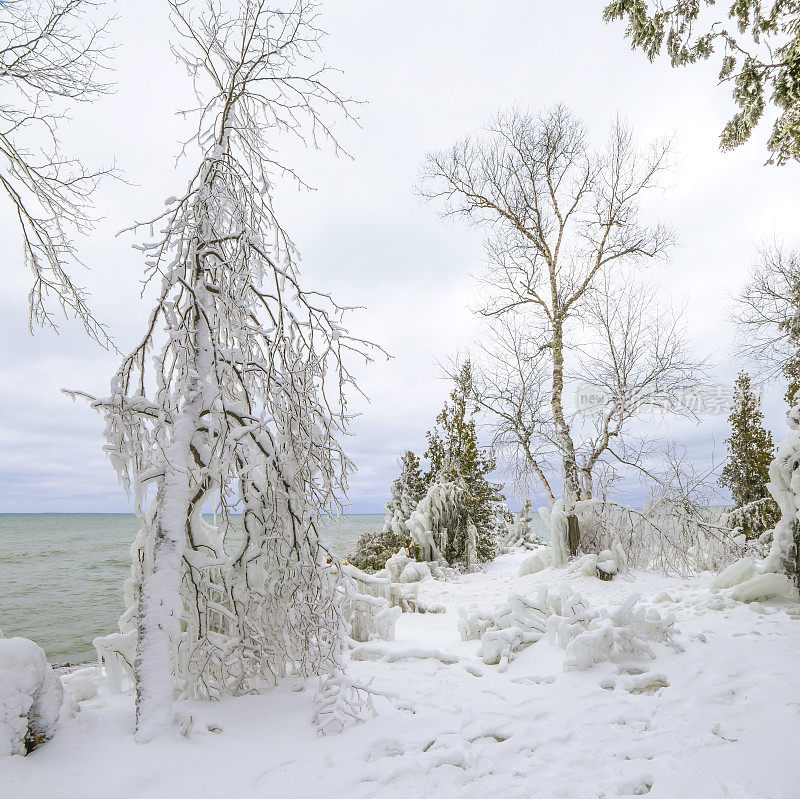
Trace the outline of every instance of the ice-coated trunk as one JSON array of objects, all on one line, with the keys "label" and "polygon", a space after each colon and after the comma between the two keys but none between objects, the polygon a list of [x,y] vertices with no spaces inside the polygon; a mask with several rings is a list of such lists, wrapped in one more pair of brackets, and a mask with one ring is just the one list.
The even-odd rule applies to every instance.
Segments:
[{"label": "ice-coated trunk", "polygon": [[[180,595],[181,566],[185,547],[190,498],[189,471],[190,445],[199,420],[199,406],[196,396],[186,405],[174,427],[172,440],[165,453],[166,470],[159,491],[152,573],[143,575],[139,604],[137,651],[135,663],[136,693],[136,740],[146,742],[167,731],[172,724],[173,683],[172,672],[173,650],[178,640],[182,610]],[[199,394],[195,385],[193,394]]]},{"label": "ice-coated trunk", "polygon": [[174,696],[173,673],[173,656],[180,634],[180,622],[183,610],[180,592],[182,567],[190,512],[193,455],[192,443],[199,426],[204,400],[204,389],[210,373],[212,361],[207,292],[198,280],[194,291],[199,305],[194,314],[194,336],[190,336],[185,367],[186,373],[183,404],[172,427],[171,438],[163,453],[164,475],[159,485],[152,573],[143,574],[140,597],[136,662],[134,667],[136,683],[136,741],[146,742],[169,730],[172,723],[172,708]]}]

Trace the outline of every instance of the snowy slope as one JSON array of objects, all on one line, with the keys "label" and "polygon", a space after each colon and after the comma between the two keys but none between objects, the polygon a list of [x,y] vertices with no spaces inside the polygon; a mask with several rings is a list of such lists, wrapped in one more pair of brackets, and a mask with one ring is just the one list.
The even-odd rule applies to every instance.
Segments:
[{"label": "snowy slope", "polygon": [[580,799],[611,796],[778,798],[800,796],[793,759],[800,740],[800,605],[782,600],[749,606],[709,591],[710,575],[687,579],[641,573],[607,582],[570,574],[569,583],[594,604],[615,608],[633,592],[676,615],[682,654],[663,644],[652,644],[656,659],[623,666],[604,662],[584,671],[564,671],[564,650],[544,639],[522,651],[503,673],[478,657],[480,641],[462,641],[457,630],[457,608],[474,603],[487,610],[503,602],[510,590],[532,597],[540,584],[561,584],[568,575],[551,569],[521,578],[515,576],[523,554],[511,553],[488,565],[486,573],[462,576],[458,583],[423,582],[420,597],[447,606],[445,615],[402,614],[395,641],[365,645],[360,655],[380,659],[353,661],[353,675],[394,696],[376,700],[377,716],[336,736],[318,737],[311,723],[314,685],[298,691],[289,681],[267,695],[179,707],[195,721],[190,734],[138,745],[132,740],[132,695],[101,695],[81,703],[82,711],[30,757],[5,758],[0,765],[0,796],[21,799],[49,796],[67,799],[181,797],[273,797],[279,799],[387,797],[574,797]]}]

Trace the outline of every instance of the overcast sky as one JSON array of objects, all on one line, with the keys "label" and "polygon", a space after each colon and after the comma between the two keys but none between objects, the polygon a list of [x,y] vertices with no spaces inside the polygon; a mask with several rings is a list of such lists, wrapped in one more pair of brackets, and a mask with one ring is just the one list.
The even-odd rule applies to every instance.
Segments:
[{"label": "overcast sky", "polygon": [[[281,216],[302,251],[304,285],[332,291],[342,303],[366,307],[349,321],[351,330],[382,344],[394,357],[363,371],[361,382],[371,401],[355,424],[348,449],[360,469],[351,489],[352,512],[380,512],[403,449],[424,450],[424,437],[449,390],[436,363],[466,348],[479,327],[469,310],[482,260],[480,235],[458,224],[444,225],[412,192],[424,154],[481,127],[496,110],[514,105],[535,111],[555,102],[566,102],[600,141],[617,112],[625,114],[641,143],[669,134],[676,138],[676,165],[651,212],[675,227],[682,245],[653,276],[676,302],[686,304],[689,332],[698,356],[711,358],[714,381],[731,384],[740,365],[733,358],[730,301],[746,277],[755,245],[766,238],[792,239],[800,218],[797,164],[778,169],[763,166],[768,128],[763,125],[752,143],[732,154],[717,151],[717,136],[732,110],[728,89],[715,86],[715,65],[704,64],[678,71],[631,52],[620,25],[604,26],[599,2],[544,3],[527,0],[404,0],[328,0],[324,5],[326,61],[344,70],[338,84],[345,93],[365,101],[358,111],[361,127],[341,125],[338,132],[353,161],[321,153],[291,153],[316,192],[283,191],[277,200]],[[61,395],[62,386],[103,393],[119,359],[89,342],[75,323],[64,323],[59,336],[43,331],[30,338],[25,320],[28,277],[23,270],[19,237],[8,204],[0,200],[0,260],[4,276],[0,310],[0,512],[116,512],[130,509],[102,452],[102,422],[88,408]],[[114,237],[120,227],[158,212],[165,197],[182,192],[184,169],[175,163],[177,141],[189,132],[175,112],[191,103],[188,84],[169,54],[165,3],[120,3],[113,28],[117,93],[74,111],[64,143],[90,163],[116,163],[130,183],[105,184],[96,198],[103,221],[80,249],[91,270],[78,279],[91,290],[95,312],[109,324],[120,349],[127,350],[141,329],[147,306],[137,298],[142,263],[127,237]],[[724,453],[725,415],[674,425],[673,433],[702,465]],[[784,430],[781,386],[765,398],[768,423],[779,438]]]}]

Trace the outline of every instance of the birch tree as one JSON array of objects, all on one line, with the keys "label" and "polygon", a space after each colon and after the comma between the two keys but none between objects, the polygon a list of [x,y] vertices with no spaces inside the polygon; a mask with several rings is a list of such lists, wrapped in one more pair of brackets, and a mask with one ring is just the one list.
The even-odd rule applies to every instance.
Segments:
[{"label": "birch tree", "polygon": [[[133,493],[142,528],[134,548],[133,584],[127,616],[136,626],[136,737],[145,742],[170,727],[174,693],[203,698],[251,692],[273,684],[285,674],[342,676],[347,646],[341,603],[348,589],[339,561],[320,539],[317,527],[322,514],[337,509],[353,468],[338,440],[348,427],[347,394],[356,385],[350,370],[351,356],[368,359],[369,345],[350,336],[341,323],[345,310],[326,295],[300,286],[297,249],[276,216],[272,194],[277,174],[297,174],[277,158],[275,138],[288,133],[314,145],[326,140],[339,150],[329,119],[332,112],[348,117],[348,102],[328,84],[329,70],[318,63],[321,35],[316,4],[298,0],[282,11],[261,0],[187,2],[168,0],[176,38],[174,54],[195,79],[197,132],[184,151],[199,153],[190,184],[155,218],[131,229],[149,237],[136,245],[145,257],[147,281],[155,284],[157,300],[141,341],[121,363],[108,398],[93,400],[106,419],[107,451],[125,486]],[[353,709],[353,683],[339,683],[346,696],[326,682],[322,715],[341,697],[344,709],[334,721]],[[202,519],[203,508],[216,508],[220,525],[213,527]],[[243,538],[237,535],[230,515],[238,509],[243,513]]]},{"label": "birch tree", "polygon": [[[496,443],[513,447],[520,457],[521,471],[534,477],[552,504],[558,500],[559,482],[569,526],[569,550],[576,553],[580,536],[575,504],[593,495],[593,474],[613,452],[619,457],[631,421],[652,403],[666,405],[695,381],[695,365],[689,360],[679,321],[652,308],[653,293],[631,288],[631,281],[646,263],[666,255],[674,236],[663,224],[646,224],[640,217],[640,200],[655,189],[668,161],[668,143],[657,142],[645,154],[636,148],[631,133],[618,119],[604,148],[594,151],[580,122],[560,105],[537,116],[515,111],[497,116],[483,135],[466,138],[447,151],[429,155],[421,186],[422,195],[443,205],[443,217],[458,217],[489,231],[486,242],[488,267],[483,279],[487,301],[478,310],[492,322],[482,366],[476,368],[476,400],[496,418]],[[603,391],[594,430],[583,435],[566,405],[567,385],[582,373]],[[594,344],[586,344],[589,330]]]},{"label": "birch tree", "polygon": [[74,270],[82,266],[73,236],[86,234],[92,229],[91,200],[98,181],[112,170],[87,168],[78,158],[62,153],[59,133],[69,105],[93,101],[110,89],[101,79],[106,62],[105,21],[96,22],[98,4],[89,0],[6,0],[0,4],[0,82],[5,94],[0,109],[0,189],[18,224],[22,240],[25,266],[32,272],[33,283],[29,293],[29,316],[31,331],[36,326],[57,327],[54,312],[56,308],[79,319],[90,336],[106,346],[109,342],[107,332],[90,311],[85,291],[74,281]]}]

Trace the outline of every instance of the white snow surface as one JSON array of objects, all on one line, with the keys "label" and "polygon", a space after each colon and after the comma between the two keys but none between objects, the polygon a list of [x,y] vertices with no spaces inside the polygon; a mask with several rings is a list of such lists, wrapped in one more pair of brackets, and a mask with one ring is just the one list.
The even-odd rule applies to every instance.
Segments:
[{"label": "white snow surface", "polygon": [[[173,799],[177,797],[277,797],[281,799],[404,797],[531,799],[553,797],[581,799],[637,795],[689,799],[778,799],[798,796],[794,757],[800,738],[800,606],[793,597],[740,603],[727,592],[710,592],[711,573],[686,579],[634,571],[605,582],[581,573],[550,568],[518,578],[525,549],[501,556],[481,573],[463,575],[455,582],[426,579],[419,583],[420,599],[446,607],[442,614],[404,613],[396,623],[396,640],[365,643],[350,665],[350,677],[373,690],[375,716],[334,736],[317,736],[312,722],[317,683],[286,680],[267,693],[212,702],[180,701],[180,732],[143,745],[133,742],[133,692],[113,694],[101,683],[96,697],[86,684],[90,671],[72,681],[83,711],[64,722],[57,736],[27,757],[4,758],[0,764],[0,795],[23,799],[55,795],[63,799]],[[512,593],[534,601],[542,585],[557,591],[564,583],[596,607],[619,608],[633,595],[675,617],[676,639],[684,652],[659,642],[650,643],[655,659],[597,663],[584,670],[565,669],[566,650],[546,635],[517,653],[504,671],[482,662],[480,640],[462,640],[457,624],[459,607],[501,607]]]}]

